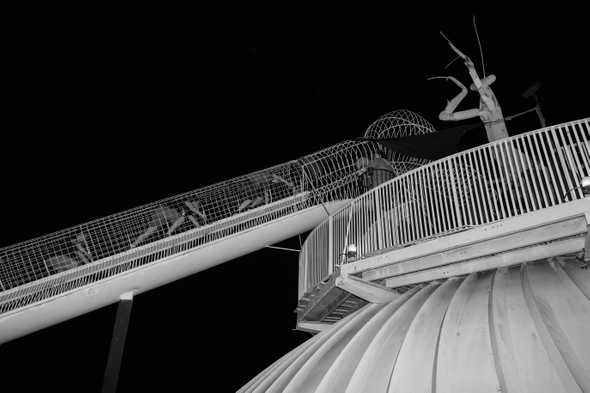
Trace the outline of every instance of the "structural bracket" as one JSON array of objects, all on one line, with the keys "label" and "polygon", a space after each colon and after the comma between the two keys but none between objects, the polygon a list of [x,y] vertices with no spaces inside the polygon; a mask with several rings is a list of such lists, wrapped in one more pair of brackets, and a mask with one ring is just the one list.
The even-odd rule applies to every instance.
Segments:
[{"label": "structural bracket", "polygon": [[335,285],[340,288],[371,303],[383,304],[391,301],[400,296],[398,293],[381,285],[366,281],[357,277],[344,274],[336,277]]},{"label": "structural bracket", "polygon": [[302,322],[297,322],[297,325],[296,330],[303,331],[314,334],[318,333],[329,328],[333,326],[332,324],[326,323],[316,322],[304,321],[300,321]]}]

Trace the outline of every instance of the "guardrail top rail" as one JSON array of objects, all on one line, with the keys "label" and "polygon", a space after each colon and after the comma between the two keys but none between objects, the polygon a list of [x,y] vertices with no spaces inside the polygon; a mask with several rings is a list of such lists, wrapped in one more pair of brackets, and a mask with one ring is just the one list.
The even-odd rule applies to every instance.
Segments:
[{"label": "guardrail top rail", "polygon": [[343,254],[348,244],[355,244],[359,258],[383,249],[399,247],[467,228],[485,224],[553,206],[584,197],[580,184],[583,177],[590,176],[590,129],[588,118],[525,133],[474,148],[414,169],[359,196],[349,205],[329,218],[330,224],[318,226],[310,235],[301,250],[300,263],[304,270],[299,287],[300,297],[333,272],[333,267],[346,262]]}]

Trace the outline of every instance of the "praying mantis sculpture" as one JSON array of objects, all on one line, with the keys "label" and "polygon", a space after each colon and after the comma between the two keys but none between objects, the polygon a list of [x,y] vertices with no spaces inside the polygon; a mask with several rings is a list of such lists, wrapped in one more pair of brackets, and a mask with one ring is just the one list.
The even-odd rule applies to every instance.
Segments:
[{"label": "praying mantis sculpture", "polygon": [[491,74],[487,77],[484,70],[484,78],[480,79],[473,63],[468,56],[464,54],[441,32],[453,51],[464,61],[473,82],[469,89],[479,92],[480,98],[480,104],[479,108],[459,111],[455,111],[458,106],[467,94],[467,89],[462,83],[452,76],[439,76],[428,79],[443,79],[452,81],[461,88],[461,92],[451,100],[447,104],[445,108],[439,115],[439,119],[443,121],[458,121],[476,117],[480,117],[484,124],[489,142],[508,137],[508,133],[500,105],[490,86],[496,79],[495,75]]},{"label": "praying mantis sculpture", "polygon": [[[457,111],[455,110],[467,94],[467,90],[463,84],[452,76],[436,76],[428,79],[443,79],[452,81],[461,88],[461,92],[448,102],[444,110],[440,112],[439,119],[443,121],[458,121],[476,117],[480,117],[485,126],[488,142],[500,140],[509,137],[502,111],[497,99],[490,86],[497,78],[492,74],[485,76],[485,67],[483,71],[484,78],[480,79],[473,63],[470,58],[463,53],[441,32],[443,36],[453,51],[458,55],[449,65],[458,58],[462,59],[467,68],[473,82],[469,88],[473,91],[478,91],[480,98],[479,108]],[[505,187],[516,188],[518,184],[517,178],[527,171],[531,171],[536,174],[535,178],[542,179],[549,179],[547,167],[535,155],[519,149],[510,143],[500,145],[500,149],[504,152],[505,162],[499,155],[494,154],[499,170],[499,178],[494,181],[505,183]],[[520,115],[509,116],[506,120]],[[543,124],[545,119],[541,119]]]}]

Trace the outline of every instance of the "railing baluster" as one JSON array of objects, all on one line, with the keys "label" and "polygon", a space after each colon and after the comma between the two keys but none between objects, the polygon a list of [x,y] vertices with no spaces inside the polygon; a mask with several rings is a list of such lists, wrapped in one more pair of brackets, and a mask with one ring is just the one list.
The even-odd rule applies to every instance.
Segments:
[{"label": "railing baluster", "polygon": [[393,183],[393,197],[394,201],[393,212],[393,220],[395,233],[395,241],[394,245],[398,245],[402,243],[403,236],[402,219],[402,205],[399,187],[402,181]]},{"label": "railing baluster", "polygon": [[412,240],[415,241],[424,237],[422,226],[422,218],[423,212],[420,208],[419,188],[418,183],[418,173],[411,173],[412,185],[412,196],[411,194],[413,210],[415,213],[415,218],[414,222],[415,228],[415,238]]},{"label": "railing baluster", "polygon": [[442,179],[443,174],[441,174],[442,168],[441,162],[435,165],[436,171],[434,181],[436,185],[435,189],[436,191],[435,196],[437,201],[437,205],[440,212],[441,222],[441,231],[448,231],[449,228],[447,223],[448,219],[446,206],[446,202],[444,196],[444,190],[442,184]]},{"label": "railing baluster", "polygon": [[[565,130],[565,137],[563,137],[564,141],[569,142],[569,148],[567,147],[568,145],[564,145],[564,152],[568,160],[572,174],[572,180],[574,184],[579,185],[583,176],[579,171],[583,169],[582,163],[578,159],[577,155],[574,150],[576,146],[573,141],[571,134],[575,133],[575,131],[568,132],[567,126],[564,126]],[[570,192],[577,193],[579,198],[583,198],[583,193],[579,187],[574,186]]]},{"label": "railing baluster", "polygon": [[368,232],[366,224],[367,222],[367,216],[365,207],[366,201],[366,195],[358,199],[359,203],[358,208],[356,212],[357,221],[358,225],[358,237],[357,244],[360,243],[362,252],[361,250],[360,256],[367,254],[367,248],[366,235]]},{"label": "railing baluster", "polygon": [[507,210],[506,201],[507,203],[506,193],[503,184],[503,178],[501,174],[501,168],[499,162],[499,156],[497,150],[498,144],[496,143],[490,146],[490,163],[492,170],[498,198],[498,203],[500,207],[500,212],[501,214],[500,219],[504,219],[508,217]]},{"label": "railing baluster", "polygon": [[439,220],[440,210],[439,206],[437,204],[436,191],[434,185],[435,178],[434,173],[434,166],[430,167],[430,166],[425,169],[427,175],[426,180],[427,178],[427,185],[429,193],[429,202],[432,207],[433,218],[435,226],[435,233],[439,233],[443,230]]},{"label": "railing baluster", "polygon": [[489,222],[496,221],[499,217],[496,194],[492,186],[493,185],[492,174],[487,161],[483,155],[483,153],[481,149],[476,150],[476,155],[480,168],[482,168],[483,179],[485,183],[484,185],[484,189],[486,196],[486,202],[487,210],[489,213]]},{"label": "railing baluster", "polygon": [[333,243],[334,235],[334,216],[330,216],[328,219],[328,270],[328,274],[332,274],[334,271],[333,253],[333,249],[334,241]]},{"label": "railing baluster", "polygon": [[421,213],[422,217],[423,236],[425,238],[430,237],[431,233],[429,225],[429,218],[430,214],[429,212],[428,203],[426,199],[426,191],[424,181],[424,176],[422,172],[417,172],[417,186],[419,190],[419,195],[420,205],[422,209]]},{"label": "railing baluster", "polygon": [[[548,133],[538,134],[536,135],[541,141],[540,145],[544,152],[547,159],[550,164],[547,169],[550,173],[552,182],[551,185],[554,189],[551,191],[555,191],[555,204],[562,203],[564,196],[567,192],[567,185],[564,185],[562,177],[558,171],[563,163],[562,161],[557,159],[555,155],[555,149],[558,149],[558,143],[553,137],[552,130],[553,132],[553,127],[548,129]],[[555,143],[555,148],[551,148],[551,143]],[[542,143],[546,140],[546,144]],[[549,155],[547,152],[548,149]]]},{"label": "railing baluster", "polygon": [[472,195],[469,201],[475,201],[476,208],[477,214],[474,214],[474,219],[477,220],[476,224],[479,225],[486,221],[486,218],[484,218],[484,210],[482,206],[483,191],[482,190],[480,176],[481,178],[480,172],[477,166],[474,161],[473,156],[473,152],[468,152],[466,155],[466,159],[467,163],[471,169],[469,176],[472,178],[473,186],[470,190],[470,195]]},{"label": "railing baluster", "polygon": [[473,175],[473,166],[468,159],[468,155],[464,156],[458,156],[454,158],[455,168],[458,178],[455,182],[455,186],[457,189],[457,194],[459,198],[459,202],[461,215],[461,220],[458,221],[458,226],[461,227],[472,225],[477,221],[477,214],[479,211],[475,204],[475,200],[477,200],[475,189],[472,185]]},{"label": "railing baluster", "polygon": [[515,144],[515,148],[516,154],[515,156],[516,166],[521,169],[517,172],[519,172],[519,181],[523,188],[522,196],[525,208],[525,213],[535,209],[534,204],[534,199],[535,197],[533,191],[530,186],[527,176],[527,172],[530,172],[530,169],[526,162],[524,162],[523,157],[522,150],[525,150],[522,143],[524,138],[520,137],[514,140]]},{"label": "railing baluster", "polygon": [[406,187],[404,188],[405,192],[407,213],[408,233],[408,238],[407,242],[410,243],[414,241],[416,237],[416,229],[414,205],[413,200],[413,185],[412,176],[410,175],[405,177],[406,181]]},{"label": "railing baluster", "polygon": [[383,235],[383,228],[382,207],[382,203],[381,201],[383,193],[386,189],[383,187],[379,187],[375,192],[374,200],[375,222],[376,227],[377,235],[376,249],[378,250],[383,248],[385,243]]},{"label": "railing baluster", "polygon": [[[461,192],[458,183],[462,183],[462,171],[460,170],[461,164],[457,165],[456,158],[451,158],[453,159],[448,160],[448,168],[447,175],[451,174],[450,175],[450,182],[451,192],[453,200],[454,205],[454,209],[456,216],[456,226],[459,227],[463,226],[463,214],[462,203],[459,203],[459,199],[458,195]],[[459,174],[459,181],[457,181],[455,174]],[[461,197],[465,197],[464,193]]]},{"label": "railing baluster", "polygon": [[[580,152],[580,160],[583,164],[583,167],[585,170],[586,175],[590,175],[590,157],[584,154],[585,149],[584,148],[584,134],[583,130],[582,123],[577,123],[572,126],[575,129],[574,136],[576,142],[576,146],[577,146]],[[590,144],[586,140],[586,149],[589,149]],[[578,139],[578,133],[580,134]]]},{"label": "railing baluster", "polygon": [[566,145],[565,141],[559,127],[554,127],[551,131],[551,135],[555,144],[555,152],[559,160],[559,164],[556,168],[556,170],[559,170],[559,174],[558,178],[565,179],[565,188],[561,196],[561,200],[567,201],[569,198],[569,194],[572,190],[574,188],[574,184],[570,178],[567,168],[568,162],[564,156],[566,156],[562,150],[564,150]]},{"label": "railing baluster", "polygon": [[[511,139],[506,142],[507,149],[506,150],[506,160],[508,163],[508,167],[510,170],[511,174],[508,178],[511,183],[511,190],[513,190],[514,197],[512,198],[513,204],[515,199],[516,201],[514,207],[516,214],[520,214],[524,213],[520,194],[522,186],[522,180],[520,176],[521,168],[515,165],[516,163],[514,139]],[[515,209],[518,207],[518,210]]]},{"label": "railing baluster", "polygon": [[419,183],[420,177],[418,172],[412,174],[414,187],[413,195],[414,205],[414,209],[416,212],[416,221],[417,235],[417,239],[426,237],[424,225],[424,211],[422,207],[423,205],[421,199],[420,187]]},{"label": "railing baluster", "polygon": [[529,143],[530,151],[537,155],[532,159],[532,164],[534,167],[536,176],[533,176],[534,184],[538,183],[535,181],[543,177],[546,187],[539,183],[539,189],[542,196],[543,197],[544,207],[553,206],[555,203],[553,199],[553,190],[548,188],[547,186],[554,185],[557,183],[551,181],[553,175],[548,166],[546,167],[541,158],[545,157],[547,165],[550,164],[547,154],[541,156],[538,143],[536,142],[535,135],[531,135],[526,135],[527,142]]},{"label": "railing baluster", "polygon": [[383,229],[385,243],[384,248],[390,247],[393,245],[392,236],[393,232],[392,219],[392,210],[391,183],[387,183],[383,188],[384,192],[384,198],[383,202],[385,207],[382,216],[384,224]]},{"label": "railing baluster", "polygon": [[404,238],[402,244],[407,244],[410,240],[410,216],[408,202],[409,201],[408,194],[408,187],[407,182],[409,178],[405,177],[402,179],[402,183],[399,192],[402,197],[402,214],[403,230]]}]

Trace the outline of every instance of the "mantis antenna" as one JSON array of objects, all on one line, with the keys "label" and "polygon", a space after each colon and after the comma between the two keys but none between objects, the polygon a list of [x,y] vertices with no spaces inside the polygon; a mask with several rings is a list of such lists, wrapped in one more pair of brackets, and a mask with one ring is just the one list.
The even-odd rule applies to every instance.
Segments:
[{"label": "mantis antenna", "polygon": [[483,74],[484,79],[486,76],[485,69],[485,65],[484,61],[482,48],[479,37],[475,19],[475,15],[473,15],[473,23],[478,44],[480,51],[481,60],[482,64]]},{"label": "mantis antenna", "polygon": [[445,71],[452,63],[453,63],[458,59],[462,57],[459,56],[457,56],[447,64],[444,68]]}]

